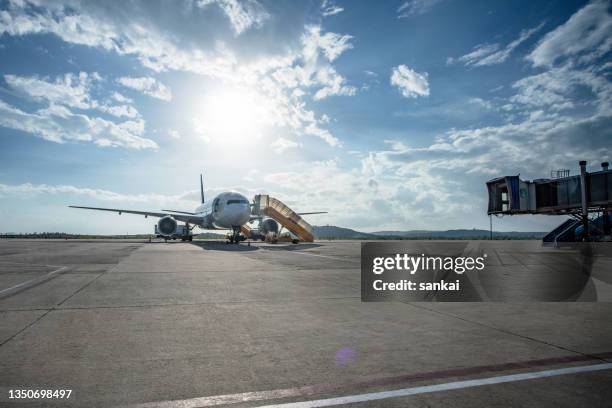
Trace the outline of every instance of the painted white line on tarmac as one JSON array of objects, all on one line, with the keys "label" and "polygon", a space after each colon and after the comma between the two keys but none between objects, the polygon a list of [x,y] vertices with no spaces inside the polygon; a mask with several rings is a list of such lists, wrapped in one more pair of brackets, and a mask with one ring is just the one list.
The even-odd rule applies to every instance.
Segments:
[{"label": "painted white line on tarmac", "polygon": [[0,297],[9,295],[26,288],[49,279],[54,275],[66,269],[66,265],[59,268],[48,273],[44,275],[13,286],[2,290],[0,290]]},{"label": "painted white line on tarmac", "polygon": [[[382,392],[359,394],[333,398],[296,402],[259,406],[259,408],[304,408],[323,407],[385,399],[473,387],[557,376],[571,374],[589,372],[612,369],[612,363],[606,363],[593,365],[570,367],[564,368],[477,379],[415,387]],[[312,392],[312,387],[303,387],[220,395],[178,400],[163,401],[143,403],[125,406],[125,408],[193,408],[271,400],[291,397],[295,398],[302,397]]]},{"label": "painted white line on tarmac", "polygon": [[278,404],[262,406],[259,408],[306,408],[323,407],[364,402],[378,400],[416,395],[421,394],[475,387],[480,386],[504,383],[572,374],[605,370],[612,369],[612,363],[606,363],[595,365],[572,367],[509,375],[453,382],[388,391],[362,394],[332,398],[298,402]]},{"label": "painted white line on tarmac", "polygon": [[332,256],[317,254],[312,253],[308,252],[301,252],[298,250],[282,250],[284,249],[275,250],[263,249],[270,252],[283,251],[293,254],[309,255],[310,256],[320,257],[349,262],[360,262],[360,258],[358,259],[348,258],[344,258]]},{"label": "painted white line on tarmac", "polygon": [[203,397],[199,397],[190,399],[165,401],[144,403],[126,406],[123,408],[196,408],[235,404],[256,401],[261,401],[282,398],[303,396],[299,388],[282,389],[256,392],[250,392]]}]

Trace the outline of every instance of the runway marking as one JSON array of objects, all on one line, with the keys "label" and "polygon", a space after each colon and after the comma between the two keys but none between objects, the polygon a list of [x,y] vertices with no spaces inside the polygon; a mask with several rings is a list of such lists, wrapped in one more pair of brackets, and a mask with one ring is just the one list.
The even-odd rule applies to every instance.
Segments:
[{"label": "runway marking", "polygon": [[262,247],[260,248],[270,252],[281,251],[285,251],[285,252],[311,256],[327,258],[331,259],[344,261],[351,262],[355,262],[359,261],[360,263],[360,259],[343,258],[325,255],[309,253],[310,252],[302,252],[295,250],[282,250],[284,249],[277,250],[273,250],[265,249]]},{"label": "runway marking", "polygon": [[363,394],[332,398],[290,403],[286,403],[262,406],[259,408],[304,408],[323,407],[371,401],[444,391],[476,387],[481,386],[543,378],[572,374],[605,370],[612,369],[612,363],[606,363],[586,366],[572,367],[558,369],[501,376],[470,380],[460,381],[388,391]]},{"label": "runway marking", "polygon": [[[487,372],[497,372],[547,366],[554,364],[603,360],[612,357],[612,351],[592,356],[578,355],[505,363],[493,365],[468,367],[429,372],[424,372],[392,377],[386,377],[358,382],[338,384],[324,384],[283,389],[247,392],[234,394],[227,394],[179,400],[162,401],[136,404],[127,406],[131,408],[192,408],[260,401],[266,401],[282,398],[295,397],[307,397],[326,393],[337,392],[342,389],[361,389],[371,387],[391,386],[416,381],[432,380],[480,374]],[[469,381],[487,381],[511,376],[495,377]],[[612,367],[612,362],[585,367],[595,367],[608,366]],[[536,377],[542,373],[558,372],[558,370],[548,370],[535,373]],[[577,369],[583,370],[585,366],[565,368],[560,370]],[[534,372],[528,372],[520,375],[534,376]],[[280,405],[280,407],[291,407],[291,405]],[[420,389],[424,387],[416,387],[409,390]],[[390,392],[403,391],[398,390]]]},{"label": "runway marking", "polygon": [[337,260],[352,262],[356,262],[359,261],[360,263],[360,259],[356,260],[357,259],[343,258],[318,254],[315,254],[307,252],[290,251],[286,251],[288,252],[300,254],[326,258]]},{"label": "runway marking", "polygon": [[50,279],[54,275],[66,269],[68,266],[63,266],[59,268],[48,273],[44,275],[13,286],[2,290],[0,290],[0,297],[7,296],[13,294],[18,291],[37,284]]},{"label": "runway marking", "polygon": [[9,265],[26,266],[35,266],[54,267],[61,267],[58,265],[40,264],[36,264],[32,263],[22,262],[6,261],[2,260],[1,262],[0,260],[0,264],[3,264],[3,266]]}]

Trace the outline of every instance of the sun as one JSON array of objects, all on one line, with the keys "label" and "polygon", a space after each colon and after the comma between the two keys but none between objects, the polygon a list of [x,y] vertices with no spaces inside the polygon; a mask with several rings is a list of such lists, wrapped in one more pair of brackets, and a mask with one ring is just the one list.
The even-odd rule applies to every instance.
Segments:
[{"label": "sun", "polygon": [[216,142],[226,143],[245,142],[261,139],[274,121],[274,111],[269,99],[252,89],[220,88],[205,95],[198,109],[199,113],[196,119],[201,133],[207,138]]}]

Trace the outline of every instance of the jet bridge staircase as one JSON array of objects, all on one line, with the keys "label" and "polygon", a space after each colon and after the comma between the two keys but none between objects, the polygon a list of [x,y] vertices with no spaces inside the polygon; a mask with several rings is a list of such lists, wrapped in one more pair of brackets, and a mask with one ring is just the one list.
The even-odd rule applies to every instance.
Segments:
[{"label": "jet bridge staircase", "polygon": [[[281,201],[268,195],[261,194],[254,197],[253,203],[252,214],[264,217],[270,217],[293,234],[302,242],[314,242],[313,227],[299,215]],[[250,226],[246,225],[241,227],[242,232],[245,236],[250,237],[252,230]]]},{"label": "jet bridge staircase", "polygon": [[563,223],[547,234],[542,238],[543,243],[548,244],[553,244],[555,245],[560,242],[568,242],[575,241],[575,229],[581,225],[581,221],[576,219],[567,219]]}]

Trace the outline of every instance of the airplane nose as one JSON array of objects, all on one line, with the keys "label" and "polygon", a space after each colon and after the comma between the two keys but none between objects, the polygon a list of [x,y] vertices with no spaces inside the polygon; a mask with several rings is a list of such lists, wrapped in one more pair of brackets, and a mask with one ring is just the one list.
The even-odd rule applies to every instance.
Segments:
[{"label": "airplane nose", "polygon": [[247,203],[243,205],[236,205],[229,211],[228,218],[231,218],[230,224],[234,225],[242,225],[246,223],[250,218],[250,207]]},{"label": "airplane nose", "polygon": [[251,209],[249,204],[245,204],[241,211],[240,216],[241,220],[241,224],[247,223],[250,218],[251,213]]}]

